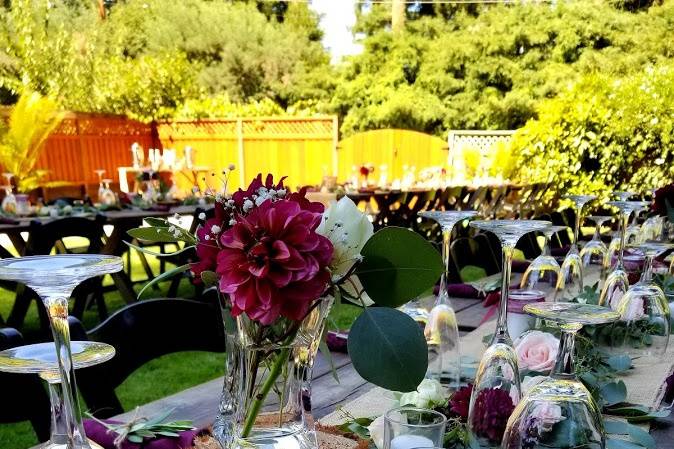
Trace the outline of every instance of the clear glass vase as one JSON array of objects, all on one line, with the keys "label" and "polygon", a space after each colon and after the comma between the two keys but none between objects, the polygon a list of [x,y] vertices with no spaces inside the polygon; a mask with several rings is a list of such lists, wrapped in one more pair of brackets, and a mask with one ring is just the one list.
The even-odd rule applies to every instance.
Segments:
[{"label": "clear glass vase", "polygon": [[313,367],[326,318],[333,303],[333,298],[326,297],[319,300],[303,321],[297,322],[282,318],[270,326],[263,326],[251,320],[244,314],[232,319],[227,310],[223,310],[226,326],[227,352],[226,371],[220,408],[213,427],[214,435],[224,449],[318,449],[311,407],[311,383]]}]

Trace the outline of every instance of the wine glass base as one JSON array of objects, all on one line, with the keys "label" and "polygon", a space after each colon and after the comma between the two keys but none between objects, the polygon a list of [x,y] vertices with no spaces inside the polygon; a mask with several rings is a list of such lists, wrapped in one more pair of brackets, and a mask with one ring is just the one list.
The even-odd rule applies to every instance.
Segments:
[{"label": "wine glass base", "polygon": [[[50,342],[21,346],[8,349],[0,352],[0,371],[9,373],[28,374],[41,374],[47,377],[56,376],[58,382],[58,362],[54,344]],[[107,344],[88,341],[71,341],[72,361],[75,369],[85,368],[108,361],[115,355],[115,349]]]},{"label": "wine glass base", "polygon": [[544,448],[569,449],[577,448],[590,449],[602,449],[606,446],[601,414],[591,395],[582,383],[574,379],[559,379],[549,378],[533,388],[516,408],[509,420],[502,444],[502,449],[529,448],[533,449]]},{"label": "wine glass base", "polygon": [[66,443],[57,443],[49,441],[45,443],[41,446],[38,446],[39,449],[104,449],[102,446],[89,439],[88,439],[87,443],[74,447]]}]

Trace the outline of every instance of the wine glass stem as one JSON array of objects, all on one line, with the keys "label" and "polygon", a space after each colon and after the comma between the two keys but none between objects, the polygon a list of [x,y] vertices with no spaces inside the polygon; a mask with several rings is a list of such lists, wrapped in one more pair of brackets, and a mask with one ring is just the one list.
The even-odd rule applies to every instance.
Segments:
[{"label": "wine glass stem", "polygon": [[574,240],[573,244],[577,247],[578,245],[580,226],[581,220],[582,206],[576,206],[575,222],[574,233]]},{"label": "wine glass stem", "polygon": [[542,251],[542,255],[545,256],[549,256],[551,255],[550,244],[553,234],[551,233],[545,233],[544,236],[545,237],[544,244]]},{"label": "wine glass stem", "polygon": [[51,444],[67,444],[68,438],[68,425],[65,412],[65,402],[63,396],[63,390],[59,381],[47,380],[52,416],[50,439]]},{"label": "wine glass stem", "polygon": [[509,294],[510,279],[513,255],[514,255],[515,245],[508,243],[503,243],[502,249],[503,255],[503,270],[502,275],[501,298],[499,305],[499,309],[496,332],[494,336],[494,341],[498,340],[512,345],[511,339],[508,332],[507,323],[507,310]]},{"label": "wine glass stem", "polygon": [[652,279],[652,272],[653,262],[654,256],[646,254],[645,256],[644,265],[640,281],[644,283],[649,283]]},{"label": "wine glass stem", "polygon": [[444,271],[441,277],[441,281],[440,286],[441,291],[445,292],[447,287],[449,276],[450,246],[452,227],[443,226],[442,231],[443,240],[442,249],[442,256],[444,267]]},{"label": "wine glass stem", "polygon": [[63,295],[44,296],[43,301],[48,313],[56,348],[62,392],[61,398],[66,425],[66,430],[69,441],[68,448],[89,448],[85,435],[81,419],[81,412],[78,399],[76,395],[77,391],[70,344],[70,337],[68,321],[68,298]]},{"label": "wine glass stem", "polygon": [[554,378],[575,378],[575,373],[574,357],[575,337],[576,333],[583,327],[579,325],[566,325],[561,327],[562,334],[561,335],[556,362],[550,376]]},{"label": "wine glass stem", "polygon": [[624,252],[626,236],[626,230],[629,220],[630,212],[623,212],[621,216],[620,231],[620,239],[619,258],[618,262],[621,269],[624,267]]}]

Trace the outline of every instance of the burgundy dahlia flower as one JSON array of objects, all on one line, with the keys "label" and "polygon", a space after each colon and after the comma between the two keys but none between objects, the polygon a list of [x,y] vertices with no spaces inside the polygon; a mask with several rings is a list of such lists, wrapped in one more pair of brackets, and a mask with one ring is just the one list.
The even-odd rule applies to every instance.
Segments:
[{"label": "burgundy dahlia flower", "polygon": [[217,273],[220,277],[220,290],[230,295],[233,317],[245,313],[252,319],[264,325],[272,324],[281,316],[294,320],[302,320],[307,314],[312,303],[325,292],[330,279],[327,267],[332,258],[333,246],[327,238],[314,232],[322,219],[322,214],[303,209],[300,203],[289,200],[272,201],[268,200],[251,210],[248,215],[237,217],[235,224],[220,236],[221,249],[217,256]]},{"label": "burgundy dahlia flower", "polygon": [[455,414],[462,419],[463,422],[467,421],[468,417],[470,400],[473,388],[473,384],[469,384],[460,388],[454,393],[450,399],[450,411]]},{"label": "burgundy dahlia flower", "polygon": [[475,433],[479,436],[488,438],[491,442],[500,442],[506,427],[507,421],[515,407],[509,392],[503,389],[495,388],[489,388],[480,391],[474,403],[475,410],[472,416],[472,422]]},{"label": "burgundy dahlia flower", "polygon": [[666,201],[668,201],[671,207],[674,207],[674,184],[670,184],[655,190],[654,197],[652,207],[653,212],[657,213],[659,215],[664,216],[668,215]]}]

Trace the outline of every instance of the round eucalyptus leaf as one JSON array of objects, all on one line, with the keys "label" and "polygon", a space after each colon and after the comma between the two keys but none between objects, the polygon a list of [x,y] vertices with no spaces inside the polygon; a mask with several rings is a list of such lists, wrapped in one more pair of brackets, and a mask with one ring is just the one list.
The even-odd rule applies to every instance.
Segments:
[{"label": "round eucalyptus leaf", "polygon": [[388,390],[407,392],[415,390],[426,374],[428,361],[426,341],[418,323],[407,315],[397,309],[373,307],[364,309],[363,313],[357,318],[350,330],[348,340],[348,351],[355,369],[365,380]]},{"label": "round eucalyptus leaf", "polygon": [[407,229],[396,227],[386,227],[374,234],[368,241],[361,252],[364,261],[357,267],[357,274],[365,290],[369,296],[376,304],[389,307],[397,307],[413,299],[433,287],[438,280],[443,270],[443,264],[440,254],[431,244],[418,234]]}]

